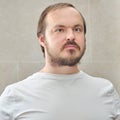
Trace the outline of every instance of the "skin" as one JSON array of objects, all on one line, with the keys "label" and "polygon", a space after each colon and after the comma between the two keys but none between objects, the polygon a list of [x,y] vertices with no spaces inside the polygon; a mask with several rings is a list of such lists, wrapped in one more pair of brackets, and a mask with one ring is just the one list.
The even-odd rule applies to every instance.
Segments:
[{"label": "skin", "polygon": [[[60,65],[54,62],[52,62],[51,57],[62,58],[69,60],[76,58],[80,56],[82,57],[83,53],[84,53],[86,44],[85,43],[85,38],[83,22],[82,18],[79,13],[78,11],[73,8],[69,7],[66,8],[58,9],[49,13],[46,17],[46,27],[45,34],[40,36],[39,39],[40,45],[42,45],[44,47],[45,51],[45,66],[42,68],[40,72],[52,73],[57,74],[71,74],[79,72],[79,70],[77,64],[77,63],[71,66],[65,65]],[[71,44],[67,44],[67,43],[71,43],[72,42],[76,43],[75,45]]]}]

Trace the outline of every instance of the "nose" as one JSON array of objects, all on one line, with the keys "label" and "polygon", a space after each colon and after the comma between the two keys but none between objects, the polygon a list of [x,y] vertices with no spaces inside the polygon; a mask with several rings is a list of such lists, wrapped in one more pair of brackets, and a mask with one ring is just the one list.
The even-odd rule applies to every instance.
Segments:
[{"label": "nose", "polygon": [[66,37],[68,41],[72,41],[75,40],[75,35],[73,30],[72,29],[68,29],[67,32],[67,33]]}]

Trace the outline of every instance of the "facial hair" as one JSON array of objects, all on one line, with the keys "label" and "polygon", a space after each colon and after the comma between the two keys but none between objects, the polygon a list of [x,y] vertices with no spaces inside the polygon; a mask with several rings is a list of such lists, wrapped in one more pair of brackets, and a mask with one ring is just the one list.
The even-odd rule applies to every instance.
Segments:
[{"label": "facial hair", "polygon": [[65,43],[61,49],[61,51],[65,49],[64,48],[68,45],[75,45],[76,49],[80,50],[79,51],[79,56],[74,57],[76,56],[74,56],[75,52],[75,50],[72,50],[72,49],[68,51],[71,56],[67,58],[62,57],[58,55],[56,56],[51,53],[53,52],[50,52],[50,48],[47,42],[46,43],[46,49],[51,61],[50,61],[52,65],[63,66],[67,66],[71,67],[79,63],[81,59],[84,54],[86,48],[86,44],[84,47],[83,51],[81,51],[81,49],[79,45],[77,45],[75,41],[68,41],[67,43],[66,41],[66,45]]}]

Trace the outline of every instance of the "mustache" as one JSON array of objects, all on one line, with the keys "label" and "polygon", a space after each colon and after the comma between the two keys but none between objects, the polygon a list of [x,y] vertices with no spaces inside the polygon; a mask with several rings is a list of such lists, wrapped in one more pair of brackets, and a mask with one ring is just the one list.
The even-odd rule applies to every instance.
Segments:
[{"label": "mustache", "polygon": [[63,45],[62,49],[63,49],[68,45],[73,45],[80,50],[80,46],[74,41],[68,41]]}]

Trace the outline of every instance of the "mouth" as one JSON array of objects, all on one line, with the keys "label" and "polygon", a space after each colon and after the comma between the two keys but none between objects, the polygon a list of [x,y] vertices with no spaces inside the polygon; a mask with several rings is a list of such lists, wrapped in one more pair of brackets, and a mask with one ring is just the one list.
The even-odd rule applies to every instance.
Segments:
[{"label": "mouth", "polygon": [[64,49],[73,50],[77,49],[80,50],[80,46],[78,44],[73,41],[68,41],[67,43],[63,45],[62,50]]},{"label": "mouth", "polygon": [[80,47],[76,44],[66,44],[63,49],[67,49],[72,50],[76,49],[80,50]]},{"label": "mouth", "polygon": [[75,45],[66,45],[65,48],[70,49],[74,49],[79,48]]}]

